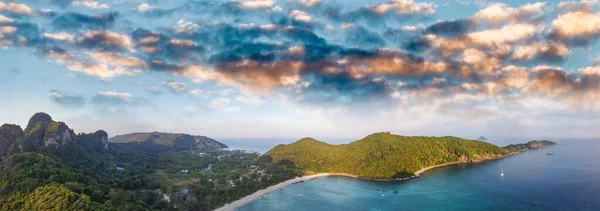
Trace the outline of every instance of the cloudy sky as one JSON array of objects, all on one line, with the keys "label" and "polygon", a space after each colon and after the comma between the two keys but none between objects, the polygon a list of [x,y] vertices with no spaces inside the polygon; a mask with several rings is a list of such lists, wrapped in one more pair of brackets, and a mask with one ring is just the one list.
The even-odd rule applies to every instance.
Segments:
[{"label": "cloudy sky", "polygon": [[67,123],[79,133],[105,129],[112,135],[141,131],[181,132],[215,137],[358,138],[374,132],[385,131],[408,135],[451,135],[472,138],[482,135],[494,138],[519,137],[538,137],[583,138],[600,136],[600,41],[600,1],[534,1],[512,0],[500,3],[482,0],[396,0],[392,1],[372,0],[179,0],[175,1],[141,0],[96,1],[92,0],[2,0],[0,7],[0,121],[23,125],[34,112],[43,111]]}]

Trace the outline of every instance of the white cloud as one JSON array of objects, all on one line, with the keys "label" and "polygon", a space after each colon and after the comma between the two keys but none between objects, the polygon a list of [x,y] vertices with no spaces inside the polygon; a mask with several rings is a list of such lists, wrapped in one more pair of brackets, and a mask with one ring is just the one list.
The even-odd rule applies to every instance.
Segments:
[{"label": "white cloud", "polygon": [[211,101],[208,105],[207,104],[208,108],[215,110],[222,110],[230,106],[231,102],[231,99],[229,98],[219,97],[221,98],[216,98],[211,100]]},{"label": "white cloud", "polygon": [[195,106],[188,106],[184,108],[184,112],[190,114],[197,113],[199,109]]},{"label": "white cloud", "polygon": [[0,23],[9,23],[14,21],[13,19],[5,17],[6,16],[0,15]]},{"label": "white cloud", "polygon": [[304,5],[306,7],[313,7],[317,6],[322,3],[322,0],[297,0],[298,3]]},{"label": "white cloud", "polygon": [[162,84],[172,90],[176,92],[186,91],[185,90],[187,89],[187,85],[185,83],[181,82],[170,81],[168,82],[163,82]]},{"label": "white cloud", "polygon": [[120,53],[112,52],[95,51],[93,52],[86,52],[86,54],[92,58],[98,63],[107,65],[111,66],[115,68],[147,68],[147,64],[143,61],[135,57],[129,57],[124,55]]},{"label": "white cloud", "polygon": [[485,21],[494,23],[515,22],[521,20],[523,20],[540,17],[544,14],[543,9],[547,2],[538,2],[532,4],[530,3],[519,8],[512,8],[505,4],[501,3],[493,3],[489,5],[485,8],[476,13],[473,17],[474,20],[479,21]]},{"label": "white cloud", "polygon": [[307,13],[303,11],[299,10],[293,10],[289,12],[288,15],[290,17],[297,21],[304,22],[310,22],[312,19],[312,17]]},{"label": "white cloud", "polygon": [[190,33],[198,29],[199,27],[199,25],[191,22],[184,19],[180,19],[177,23],[173,28],[173,30],[177,33]]},{"label": "white cloud", "polygon": [[240,7],[246,9],[265,9],[273,7],[273,6],[275,3],[275,1],[273,0],[240,0],[236,1],[238,2]]},{"label": "white cloud", "polygon": [[83,0],[81,1],[75,1],[71,4],[78,6],[84,6],[93,9],[109,9],[110,7],[110,6],[106,4],[102,4],[96,1],[90,0]]},{"label": "white cloud", "polygon": [[552,28],[551,30],[553,34],[559,37],[569,39],[576,39],[581,38],[596,37],[600,36],[600,14],[595,14],[584,12],[570,12],[560,16],[552,22]]},{"label": "white cloud", "polygon": [[107,98],[116,99],[123,102],[128,103],[134,102],[133,101],[132,96],[130,93],[122,92],[117,92],[110,91],[106,92],[99,92],[98,95],[103,96]]},{"label": "white cloud", "polygon": [[0,12],[5,11],[7,11],[13,14],[18,15],[25,15],[30,16],[35,14],[35,11],[26,5],[24,4],[8,3],[0,2]]},{"label": "white cloud", "polygon": [[62,32],[58,33],[44,33],[44,37],[55,40],[70,42],[74,42],[75,40],[75,36],[72,35],[65,32]]},{"label": "white cloud", "polygon": [[153,7],[146,3],[144,3],[139,5],[135,8],[133,9],[136,11],[141,12],[143,13],[148,11],[154,8],[155,7]]},{"label": "white cloud", "polygon": [[238,102],[252,106],[259,106],[265,103],[260,97],[253,95],[241,95],[237,97],[236,96],[235,101]]},{"label": "white cloud", "polygon": [[383,14],[389,12],[396,13],[402,15],[419,14],[430,15],[435,13],[435,5],[430,3],[418,3],[412,0],[393,0],[386,3],[379,4],[372,6],[368,6],[367,8],[372,11],[378,14]]}]

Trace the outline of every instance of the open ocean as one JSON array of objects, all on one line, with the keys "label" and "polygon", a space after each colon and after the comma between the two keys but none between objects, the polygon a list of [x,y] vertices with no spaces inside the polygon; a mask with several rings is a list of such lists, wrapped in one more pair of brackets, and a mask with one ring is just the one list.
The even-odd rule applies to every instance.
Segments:
[{"label": "open ocean", "polygon": [[[423,174],[423,177],[404,182],[374,182],[342,177],[326,177],[287,186],[280,191],[273,191],[264,199],[254,201],[237,210],[244,211],[265,211],[274,210],[295,211],[342,210],[346,211],[357,210],[569,210],[600,210],[600,141],[559,141],[559,145],[547,148],[529,151],[513,156],[498,160],[475,164],[454,165],[431,170]],[[549,151],[554,151],[554,155],[546,155]],[[505,175],[500,177],[501,168]]]}]

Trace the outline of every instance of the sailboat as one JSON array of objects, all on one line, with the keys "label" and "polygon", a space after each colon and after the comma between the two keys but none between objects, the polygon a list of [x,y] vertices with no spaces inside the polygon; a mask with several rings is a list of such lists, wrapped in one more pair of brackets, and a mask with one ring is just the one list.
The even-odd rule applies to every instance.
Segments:
[{"label": "sailboat", "polygon": [[503,169],[502,167],[500,176],[503,177],[504,176]]}]

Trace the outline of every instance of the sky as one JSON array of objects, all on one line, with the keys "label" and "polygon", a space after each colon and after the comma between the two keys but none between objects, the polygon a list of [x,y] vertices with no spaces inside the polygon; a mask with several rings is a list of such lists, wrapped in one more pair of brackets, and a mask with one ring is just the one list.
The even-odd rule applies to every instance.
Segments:
[{"label": "sky", "polygon": [[24,125],[34,112],[47,112],[56,120],[64,121],[77,132],[92,132],[102,128],[112,136],[126,133],[155,131],[188,133],[219,138],[279,138],[358,139],[374,132],[387,131],[401,135],[455,136],[473,139],[483,135],[491,139],[524,138],[591,138],[600,136],[600,104],[600,6],[600,1],[533,1],[515,0],[498,2],[479,0],[422,1],[418,0],[244,0],[175,0],[171,1],[141,0],[96,1],[92,0],[1,0],[0,8],[0,122]]}]

